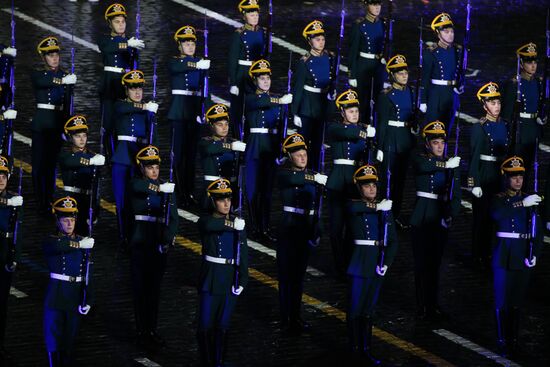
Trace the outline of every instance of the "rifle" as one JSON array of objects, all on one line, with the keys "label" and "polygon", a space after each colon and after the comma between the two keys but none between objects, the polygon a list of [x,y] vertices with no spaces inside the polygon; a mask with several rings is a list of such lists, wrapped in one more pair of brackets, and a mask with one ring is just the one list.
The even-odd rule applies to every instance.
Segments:
[{"label": "rifle", "polygon": [[[533,248],[534,248],[537,235],[537,230],[538,224],[537,217],[537,206],[533,206],[533,209],[531,210],[530,227],[530,233],[528,258],[531,263],[533,259]],[[539,166],[538,157],[538,138],[536,138],[535,150],[534,161],[534,193],[538,193],[538,170]]]},{"label": "rifle", "polygon": [[386,61],[389,60],[392,53],[393,33],[393,18],[392,20],[393,12],[393,4],[394,6],[393,0],[388,0],[388,17],[385,23],[384,42],[383,51],[384,49],[383,55]]},{"label": "rifle", "polygon": [[[376,129],[376,123],[374,113],[374,104],[375,106],[374,97],[374,77],[371,78],[370,99],[369,103],[370,109],[369,121],[368,125],[372,125]],[[365,147],[367,159],[367,163],[370,164],[372,160],[372,152],[375,147],[375,142],[374,138],[368,138]]]},{"label": "rifle", "polygon": [[[156,120],[156,113],[151,112],[150,115],[150,119],[149,140],[149,144],[151,145],[153,144],[154,130],[156,126],[157,121]],[[153,103],[156,99],[157,85],[157,63],[156,56],[153,61]]]},{"label": "rifle", "polygon": [[[282,126],[280,130],[280,137],[281,147],[279,150],[279,158],[276,158],[276,165],[282,165],[286,159],[282,152],[282,145],[287,136],[287,132],[290,110],[289,105],[284,105],[283,111]],[[290,93],[291,89],[292,69],[292,50],[289,53],[289,59],[287,75],[287,93]]]},{"label": "rifle", "polygon": [[469,48],[470,38],[470,23],[471,7],[470,0],[468,1],[466,8],[467,12],[465,34],[463,44],[463,57],[458,74],[458,81],[457,86],[459,89],[464,87],[465,83],[465,75],[467,67],[468,61]]},{"label": "rifle", "polygon": [[[75,55],[74,40],[74,36],[71,32],[71,74],[74,74],[75,65],[74,60]],[[69,115],[72,116],[74,112],[74,87],[70,85],[70,98]]]},{"label": "rifle", "polygon": [[[388,218],[389,214],[389,210],[382,213],[383,219],[383,240],[379,242],[379,255],[378,264],[381,269],[384,265],[385,251],[385,247],[387,247],[388,231],[388,226],[389,222]],[[386,193],[386,199],[390,200],[391,186],[391,175],[390,164],[391,148],[387,158],[387,167],[386,178],[387,182]]]},{"label": "rifle", "polygon": [[[235,268],[234,285],[233,285],[236,291],[239,286],[240,274],[240,270],[241,250],[242,240],[241,236],[243,231],[236,231],[235,238],[236,246],[235,250],[236,254],[235,259]],[[240,165],[238,175],[238,185],[239,189],[238,196],[238,200],[237,217],[242,218],[243,195],[243,191],[242,189],[244,181],[243,179],[244,167],[243,165]]]},{"label": "rifle", "polygon": [[[209,73],[207,69],[204,73],[203,84],[203,88],[201,100],[201,118],[200,122],[204,124],[206,121],[205,115],[206,111],[206,100],[209,94]],[[203,32],[204,42],[204,59],[207,59],[209,55],[208,44],[208,34],[207,17],[205,11],[204,18],[204,28]]]},{"label": "rifle", "polygon": [[423,64],[423,38],[422,40],[423,32],[423,17],[420,21],[419,44],[419,64],[416,82],[415,89],[415,93],[416,99],[414,109],[414,119],[412,124],[413,129],[418,129],[420,123],[420,119],[421,91],[422,76]]},{"label": "rifle", "polygon": [[[342,0],[341,6],[340,25],[339,36],[337,44],[336,66],[335,71],[335,76],[333,82],[334,86],[335,86],[336,85],[340,69],[341,59],[341,53],[342,45],[344,34],[344,25],[346,13],[345,8],[345,0]],[[336,88],[335,87],[332,89],[334,90]]]},{"label": "rifle", "polygon": [[521,59],[519,55],[517,57],[517,66],[516,75],[517,83],[516,100],[514,104],[512,119],[511,124],[511,138],[510,151],[512,155],[515,151],[518,140],[520,134],[519,121],[519,115],[521,111],[522,107],[521,92]]},{"label": "rifle", "polygon": [[[163,212],[164,220],[161,233],[161,241],[164,237],[164,232],[168,227],[170,222],[171,206],[171,198],[172,194],[165,193],[163,199]],[[173,182],[174,162],[174,150],[175,134],[174,127],[172,127],[172,133],[170,155],[169,184]],[[160,251],[164,254],[167,250],[167,247],[172,245],[170,244],[161,244],[160,246],[162,250]]]},{"label": "rifle", "polygon": [[[13,207],[10,220],[13,226],[13,234],[11,244],[7,253],[6,266],[10,266],[14,263],[16,249],[17,239],[17,234],[19,226],[18,217],[18,207]],[[18,192],[18,196],[21,196],[22,192],[22,183],[23,169],[22,164],[19,169]]]},{"label": "rifle", "polygon": [[268,9],[268,27],[267,31],[268,35],[267,48],[267,57],[268,61],[271,61],[272,47],[272,38],[273,18],[273,5],[272,0],[269,0]]},{"label": "rifle", "polygon": [[[15,75],[14,71],[15,67],[15,62],[13,61],[10,66],[10,104],[10,109],[15,109],[14,95],[15,97]],[[11,120],[7,120],[6,126],[4,134],[6,136],[7,133],[7,156],[10,158],[11,154],[13,135],[13,120],[9,119]],[[16,26],[14,15],[14,0],[12,0],[11,3],[11,47],[15,49],[15,24]],[[4,139],[4,136],[2,140],[2,144],[0,147],[0,151],[3,147]]]},{"label": "rifle", "polygon": [[542,84],[544,91],[541,95],[539,102],[539,110],[540,117],[543,121],[548,118],[550,106],[548,105],[550,102],[550,80],[548,77],[548,73],[550,57],[550,8],[547,9],[546,25],[546,29],[545,33],[546,37],[546,55],[544,64],[543,79]]},{"label": "rifle", "polygon": [[[140,0],[137,0],[136,24],[136,27],[135,36],[138,40],[140,36],[140,24],[141,20],[140,9]],[[136,70],[139,68],[139,57],[138,50],[134,48],[133,53],[133,69]]]}]

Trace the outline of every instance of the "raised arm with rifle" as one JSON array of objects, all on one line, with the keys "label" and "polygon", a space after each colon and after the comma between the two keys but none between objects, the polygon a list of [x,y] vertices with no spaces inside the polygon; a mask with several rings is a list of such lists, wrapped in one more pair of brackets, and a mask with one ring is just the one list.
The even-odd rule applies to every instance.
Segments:
[{"label": "raised arm with rifle", "polygon": [[[204,69],[203,86],[201,101],[201,115],[199,119],[196,120],[201,123],[205,123],[206,121],[205,115],[206,111],[206,102],[209,96],[209,71]],[[204,48],[204,59],[207,60],[209,56],[208,37],[209,33],[208,28],[206,11],[204,17],[204,28],[203,32]]]}]

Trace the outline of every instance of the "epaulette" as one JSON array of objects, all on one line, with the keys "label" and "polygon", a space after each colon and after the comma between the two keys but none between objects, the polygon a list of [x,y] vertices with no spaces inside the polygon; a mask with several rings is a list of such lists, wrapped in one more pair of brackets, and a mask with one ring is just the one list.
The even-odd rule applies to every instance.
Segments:
[{"label": "epaulette", "polygon": [[19,194],[15,192],[9,191],[8,189],[7,193],[13,196],[19,196]]},{"label": "epaulette", "polygon": [[485,117],[483,117],[479,119],[479,123],[482,124],[486,122],[487,122],[487,118]]},{"label": "epaulette", "polygon": [[243,33],[245,29],[244,30],[244,25],[240,27],[235,30],[237,33]]},{"label": "epaulette", "polygon": [[211,136],[206,136],[201,139],[208,141],[212,141],[213,139],[213,137]]},{"label": "epaulette", "polygon": [[456,44],[454,45],[457,50],[462,50],[463,48],[463,46],[459,44]]},{"label": "epaulette", "polygon": [[517,83],[517,76],[513,76],[511,79],[512,83],[518,84]]},{"label": "epaulette", "polygon": [[382,90],[382,93],[387,94],[394,88],[391,86],[387,87]]},{"label": "epaulette", "polygon": [[361,17],[357,19],[356,20],[355,22],[359,24],[365,21],[366,19],[365,17]]},{"label": "epaulette", "polygon": [[329,56],[334,57],[337,55],[332,51],[325,51],[327,52]]},{"label": "epaulette", "polygon": [[506,192],[501,192],[495,195],[498,197],[501,198],[506,196]]},{"label": "epaulette", "polygon": [[426,42],[425,44],[427,49],[430,51],[433,51],[439,47],[439,45],[437,43],[433,42]]},{"label": "epaulette", "polygon": [[304,62],[308,60],[311,56],[311,55],[309,52],[307,53],[301,57],[301,61],[305,61]]}]

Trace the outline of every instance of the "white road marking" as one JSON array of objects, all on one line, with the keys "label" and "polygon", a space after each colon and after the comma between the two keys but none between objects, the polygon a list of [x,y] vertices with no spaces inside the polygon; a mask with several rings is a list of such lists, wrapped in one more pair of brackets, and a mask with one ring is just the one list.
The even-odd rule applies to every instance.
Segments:
[{"label": "white road marking", "polygon": [[143,358],[135,358],[134,360],[139,363],[145,366],[150,367],[161,367],[161,365],[145,357],[141,357]]},{"label": "white road marking", "polygon": [[10,295],[12,295],[16,297],[17,298],[23,298],[28,297],[28,295],[22,291],[19,290],[13,287],[11,287],[10,290]]},{"label": "white road marking", "polygon": [[521,367],[520,365],[510,360],[500,356],[493,352],[471,341],[449,331],[444,329],[436,329],[438,330],[433,330],[433,332],[461,346],[479,354],[488,359],[492,360],[496,363],[504,366],[511,367]]}]

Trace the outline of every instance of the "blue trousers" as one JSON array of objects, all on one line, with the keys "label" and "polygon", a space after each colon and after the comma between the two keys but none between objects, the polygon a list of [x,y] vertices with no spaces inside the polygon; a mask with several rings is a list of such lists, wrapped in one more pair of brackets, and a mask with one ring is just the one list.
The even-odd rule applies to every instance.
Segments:
[{"label": "blue trousers", "polygon": [[73,311],[68,311],[46,308],[44,310],[44,317],[43,324],[46,347],[48,352],[63,351],[70,355],[78,332],[81,320],[81,316],[76,309]]},{"label": "blue trousers", "polygon": [[349,321],[362,317],[366,317],[373,316],[375,307],[378,299],[381,286],[384,278],[380,276],[366,277],[366,278],[354,276],[350,276],[349,283],[349,302],[347,318]]},{"label": "blue trousers", "polygon": [[119,229],[119,236],[121,239],[128,238],[128,231],[131,220],[128,209],[127,196],[126,194],[127,190],[127,185],[135,173],[134,167],[115,163],[112,164],[112,182],[113,192],[115,199],[117,214]]},{"label": "blue trousers", "polygon": [[199,302],[199,330],[205,330],[218,329],[227,330],[230,324],[230,320],[236,305],[237,297],[231,293],[226,295],[215,295],[208,292],[201,292]]},{"label": "blue trousers", "polygon": [[523,304],[528,286],[531,273],[531,269],[514,270],[510,270],[497,266],[493,266],[494,284],[495,308],[506,310],[510,310],[513,308],[521,308]]}]

